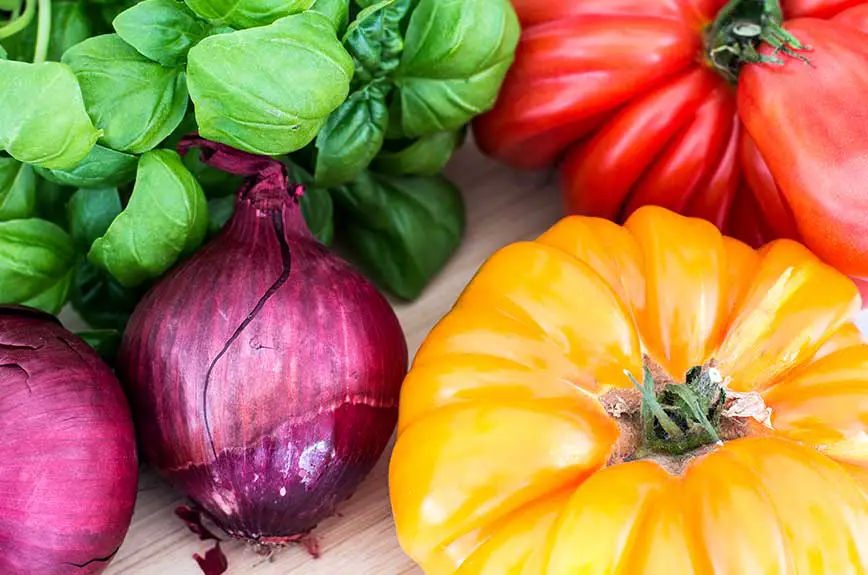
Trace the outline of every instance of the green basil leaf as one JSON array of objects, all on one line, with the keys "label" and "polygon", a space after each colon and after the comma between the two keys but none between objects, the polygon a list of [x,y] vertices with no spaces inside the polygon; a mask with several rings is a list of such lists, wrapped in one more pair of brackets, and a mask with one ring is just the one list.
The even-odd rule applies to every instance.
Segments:
[{"label": "green basil leaf", "polygon": [[330,115],[317,137],[316,142],[317,154],[315,176],[317,185],[327,187],[343,184],[353,180],[366,168],[382,147],[389,118],[386,96],[389,89],[388,85],[377,82],[355,92],[336,110]]},{"label": "green basil leaf", "polygon": [[[51,4],[51,18],[50,33],[46,58],[50,61],[60,61],[62,53],[70,47],[84,40],[92,35],[92,27],[81,2],[77,1],[60,1],[54,0]],[[38,26],[35,20],[31,24],[19,33],[10,38],[3,40],[8,46],[11,59],[27,62],[31,61],[34,56]]]},{"label": "green basil leaf", "polygon": [[393,175],[415,175],[432,176],[440,173],[452,155],[462,138],[460,132],[437,132],[408,143],[402,142],[388,142],[382,151],[376,156],[371,165],[376,170],[383,173]]},{"label": "green basil leaf", "polygon": [[0,157],[0,221],[7,220],[28,218],[34,215],[36,199],[36,178],[31,167],[21,163],[11,158]]},{"label": "green basil leaf", "polygon": [[117,186],[134,180],[138,157],[104,147],[97,144],[93,147],[88,155],[77,165],[71,168],[63,170],[54,170],[37,168],[37,173],[44,178],[59,184],[80,188],[92,188]]},{"label": "green basil leaf", "polygon": [[367,83],[376,78],[386,76],[398,67],[404,46],[401,25],[410,8],[411,0],[383,0],[367,7],[359,13],[354,21],[350,24],[344,37],[344,45],[354,59],[356,82]]},{"label": "green basil leaf", "polygon": [[85,0],[85,5],[88,10],[90,19],[95,31],[92,35],[110,34],[114,32],[113,22],[121,13],[134,6],[141,0],[111,0],[107,3],[95,3],[95,0]]},{"label": "green basil leaf", "polygon": [[78,314],[92,327],[102,329],[114,329],[123,330],[137,304],[145,292],[144,286],[133,289],[125,288],[107,273],[95,267],[85,259],[81,259],[75,269],[70,294],[70,302]]},{"label": "green basil leaf", "polygon": [[[201,161],[201,150],[193,147],[182,159],[185,165],[201,185],[207,197],[214,198],[229,195],[234,195],[243,183],[244,178],[211,167]],[[176,149],[182,137],[198,132],[194,111],[190,108],[184,119],[172,134],[162,143],[161,148]]]},{"label": "green basil leaf", "polygon": [[347,27],[349,15],[349,0],[315,0],[310,10],[321,14],[327,18],[331,23],[337,34],[340,35]]},{"label": "green basil leaf", "polygon": [[300,204],[304,218],[310,230],[317,239],[326,246],[331,245],[334,238],[334,218],[332,198],[328,190],[323,188],[310,187],[305,189],[305,193],[301,199]]},{"label": "green basil leaf", "polygon": [[181,121],[172,133],[161,143],[160,147],[175,150],[180,142],[184,137],[197,132],[198,128],[195,117],[195,113],[192,107],[189,105],[187,110]]},{"label": "green basil leaf", "polygon": [[183,158],[183,162],[188,169],[196,178],[209,198],[218,198],[228,196],[234,197],[244,180],[242,177],[227,173],[209,166],[201,161],[201,151],[197,148],[189,151]]},{"label": "green basil leaf", "polygon": [[73,274],[72,270],[46,290],[20,303],[23,305],[46,311],[53,314],[57,314],[66,304],[69,298],[69,295]]},{"label": "green basil leaf", "polygon": [[77,332],[77,335],[99,354],[110,365],[114,363],[121,341],[122,333],[116,329],[100,329]]},{"label": "green basil leaf", "polygon": [[96,239],[104,235],[113,221],[123,211],[120,196],[116,188],[101,188],[99,189],[80,189],[71,198],[67,206],[67,214],[70,234],[80,249],[86,254]]},{"label": "green basil leaf", "polygon": [[209,224],[208,232],[209,236],[213,236],[219,233],[235,212],[235,208],[236,198],[232,196],[225,196],[208,200]]},{"label": "green basil leaf", "polygon": [[215,23],[225,24],[236,29],[242,29],[268,25],[283,17],[302,12],[310,8],[315,0],[185,0],[186,4],[197,14],[201,17]]},{"label": "green basil leaf", "polygon": [[19,33],[7,38],[0,40],[0,60],[15,60],[28,63],[33,59],[35,44],[35,24],[31,23],[29,26]]},{"label": "green basil leaf", "polygon": [[[364,9],[368,8],[373,5],[381,3],[384,0],[355,0],[355,4],[360,7],[358,8]],[[417,0],[409,0],[409,6],[412,10],[419,1]]]},{"label": "green basil leaf", "polygon": [[313,176],[296,161],[297,159],[284,158],[280,160],[286,165],[290,182],[304,186],[305,191],[301,198],[300,203],[303,215],[310,230],[319,241],[327,246],[332,244],[334,237],[334,214],[332,198],[328,190],[315,186]]},{"label": "green basil leaf", "polygon": [[440,131],[454,131],[477,115],[491,108],[513,59],[520,32],[519,23],[514,10],[508,0],[420,0],[409,21],[401,63],[396,73],[395,81],[399,96],[396,100],[399,107],[403,132],[408,137],[417,137]]},{"label": "green basil leaf", "polygon": [[418,297],[431,279],[443,266],[459,246],[465,225],[463,200],[457,188],[442,176],[422,178],[398,178],[365,172],[352,184],[331,190],[340,216],[339,229],[347,240],[347,245],[370,276],[382,287],[402,298],[412,300]]},{"label": "green basil leaf", "polygon": [[59,227],[47,221],[33,218],[0,222],[0,302],[30,305],[51,313],[57,313],[66,301],[75,255],[71,238]]},{"label": "green basil leaf", "polygon": [[173,150],[155,150],[145,154],[140,158],[134,190],[127,206],[110,226],[104,236],[95,241],[88,255],[90,261],[113,275],[123,286],[134,287],[163,274],[182,256],[192,253],[203,242],[208,226],[208,213],[206,200],[202,189]]},{"label": "green basil leaf", "polygon": [[54,62],[30,64],[0,59],[0,148],[21,162],[48,168],[69,168],[81,161],[89,152],[101,134],[93,125],[85,109],[81,91],[75,76],[68,66]]},{"label": "green basil leaf", "polygon": [[60,185],[40,177],[37,178],[35,216],[41,219],[49,221],[62,228],[67,229],[68,224],[66,210],[69,201],[76,190],[74,188]]},{"label": "green basil leaf", "polygon": [[177,0],[146,0],[121,13],[113,22],[114,28],[122,39],[135,48],[139,53],[168,67],[176,66],[183,63],[191,47],[210,34],[211,27],[208,23],[198,18],[184,3]]},{"label": "green basil leaf", "polygon": [[319,13],[305,12],[279,20],[272,25],[208,37],[192,49],[188,56],[189,87],[201,136],[253,153],[268,155],[284,154],[301,148],[311,142],[331,112],[347,98],[353,68],[351,59],[342,47],[329,21]]},{"label": "green basil leaf", "polygon": [[78,78],[88,112],[96,125],[104,130],[101,142],[112,149],[134,153],[143,153],[153,148],[173,132],[184,116],[188,102],[185,75],[182,68],[167,68],[143,56],[115,33],[91,38],[69,49],[63,56],[63,62],[70,66]]},{"label": "green basil leaf", "polygon": [[63,53],[68,49],[91,36],[92,31],[90,22],[84,11],[81,1],[61,2],[54,1],[51,8],[52,12],[52,21],[48,55],[48,60],[60,61]]}]

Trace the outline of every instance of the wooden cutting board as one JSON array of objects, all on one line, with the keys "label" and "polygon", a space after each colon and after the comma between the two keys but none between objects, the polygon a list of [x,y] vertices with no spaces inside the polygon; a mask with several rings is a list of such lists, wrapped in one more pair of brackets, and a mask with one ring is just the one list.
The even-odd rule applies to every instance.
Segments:
[{"label": "wooden cutting board", "polygon": [[[416,303],[395,305],[413,355],[431,328],[448,310],[481,263],[496,250],[513,241],[535,237],[558,219],[561,212],[559,197],[551,177],[540,174],[517,174],[482,156],[471,144],[455,156],[447,172],[464,192],[467,208],[467,233],[462,248]],[[228,574],[281,575],[389,575],[422,573],[401,550],[396,539],[387,492],[387,464],[391,445],[374,470],[355,495],[340,508],[340,516],[324,521],[314,532],[320,544],[321,558],[314,559],[301,547],[288,548],[270,557],[260,556],[243,544],[232,541],[223,544],[230,563]],[[202,573],[192,558],[193,553],[203,554],[211,546],[201,542],[175,517],[173,510],[185,501],[165,485],[155,472],[145,467],[141,474],[137,504],[131,528],[123,545],[106,574],[195,575]],[[80,320],[66,312],[61,319],[74,330],[80,327]]]}]

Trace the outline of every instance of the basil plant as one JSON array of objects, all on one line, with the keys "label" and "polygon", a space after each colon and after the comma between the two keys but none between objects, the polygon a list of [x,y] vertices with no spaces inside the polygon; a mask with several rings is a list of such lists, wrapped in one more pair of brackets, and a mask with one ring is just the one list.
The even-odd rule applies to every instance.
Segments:
[{"label": "basil plant", "polygon": [[493,105],[518,43],[519,24],[509,0],[7,0],[0,0],[0,302],[32,305],[55,313],[69,301],[94,328],[121,329],[142,293],[180,260],[192,254],[230,218],[240,179],[206,167],[195,151],[182,158],[173,150],[182,136],[192,133],[252,153],[281,158],[293,180],[307,186],[301,208],[312,230],[325,244],[340,238],[356,262],[383,288],[401,298],[414,300],[458,248],[464,231],[464,209],[460,191],[440,172],[464,139],[467,123]]}]

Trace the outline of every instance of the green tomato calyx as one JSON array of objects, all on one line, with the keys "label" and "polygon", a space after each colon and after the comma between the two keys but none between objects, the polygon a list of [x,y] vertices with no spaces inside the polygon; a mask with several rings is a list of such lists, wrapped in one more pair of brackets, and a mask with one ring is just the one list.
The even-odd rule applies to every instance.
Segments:
[{"label": "green tomato calyx", "polygon": [[[708,65],[716,70],[731,82],[736,83],[742,66],[750,64],[784,65],[782,54],[811,65],[810,60],[802,53],[812,51],[811,47],[802,43],[782,26],[783,15],[779,0],[731,0],[719,11],[715,21],[705,30],[705,54]],[[765,44],[774,50],[770,54],[762,50]]]}]

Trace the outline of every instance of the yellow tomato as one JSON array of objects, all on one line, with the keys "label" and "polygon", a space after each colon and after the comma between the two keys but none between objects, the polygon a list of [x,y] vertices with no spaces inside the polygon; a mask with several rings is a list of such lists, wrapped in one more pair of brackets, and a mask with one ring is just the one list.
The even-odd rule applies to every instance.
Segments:
[{"label": "yellow tomato", "polygon": [[[639,209],[622,227],[597,218],[567,217],[535,241],[509,245],[492,256],[422,345],[402,390],[398,439],[390,465],[390,491],[399,540],[404,550],[430,575],[671,575],[868,574],[868,349],[851,320],[861,303],[856,285],[796,243],[782,239],[757,251],[722,235],[711,224],[653,207]],[[675,386],[696,366],[708,381],[721,381],[695,420],[679,420]],[[673,453],[666,448],[683,429],[709,439],[692,451]],[[624,373],[641,381],[645,366],[654,367],[650,400]],[[680,426],[671,433],[645,407],[654,403],[664,406],[664,417]],[[695,423],[707,415],[714,432]]]}]

